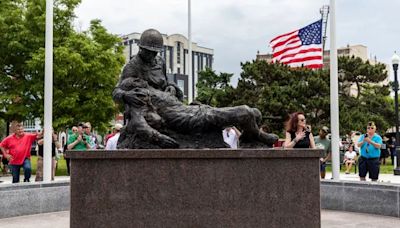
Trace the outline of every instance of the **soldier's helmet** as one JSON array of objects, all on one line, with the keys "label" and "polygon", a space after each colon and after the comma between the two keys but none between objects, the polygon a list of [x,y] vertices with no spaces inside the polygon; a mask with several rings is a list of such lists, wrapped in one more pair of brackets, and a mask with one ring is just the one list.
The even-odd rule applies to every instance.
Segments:
[{"label": "soldier's helmet", "polygon": [[139,47],[152,51],[159,52],[162,50],[163,46],[163,40],[162,36],[159,31],[158,31],[154,29],[149,29],[145,31],[144,31],[141,36],[139,42]]}]

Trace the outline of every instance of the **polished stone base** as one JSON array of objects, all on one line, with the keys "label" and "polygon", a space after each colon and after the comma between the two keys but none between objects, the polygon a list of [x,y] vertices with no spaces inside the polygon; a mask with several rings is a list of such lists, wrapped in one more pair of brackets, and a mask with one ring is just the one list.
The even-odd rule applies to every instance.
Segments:
[{"label": "polished stone base", "polygon": [[58,182],[44,183],[39,182],[29,183],[7,184],[1,184],[0,189],[0,218],[4,218],[27,215],[52,212],[69,210],[70,206],[69,181],[56,181]]},{"label": "polished stone base", "polygon": [[321,207],[325,209],[355,212],[396,217],[400,218],[400,185],[396,184],[373,182],[355,182],[345,181],[325,180],[321,182]]},{"label": "polished stone base", "polygon": [[67,154],[71,159],[71,227],[191,227],[320,227],[320,205],[319,150],[296,150],[250,149],[242,150],[216,149],[206,150],[141,150],[68,152]]}]

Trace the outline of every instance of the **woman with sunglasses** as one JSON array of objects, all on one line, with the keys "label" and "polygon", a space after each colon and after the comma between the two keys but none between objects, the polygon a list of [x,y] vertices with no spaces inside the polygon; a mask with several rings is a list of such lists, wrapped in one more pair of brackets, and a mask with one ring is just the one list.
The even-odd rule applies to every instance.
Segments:
[{"label": "woman with sunglasses", "polygon": [[315,144],[313,136],[310,131],[310,127],[306,125],[306,120],[305,116],[303,112],[296,112],[292,114],[291,113],[289,121],[287,122],[286,131],[286,137],[284,145],[285,148],[315,148]]}]

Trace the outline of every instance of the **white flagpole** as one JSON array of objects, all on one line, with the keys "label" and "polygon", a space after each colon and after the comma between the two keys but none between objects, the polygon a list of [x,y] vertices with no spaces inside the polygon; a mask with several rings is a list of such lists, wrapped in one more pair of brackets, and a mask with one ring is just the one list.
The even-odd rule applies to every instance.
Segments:
[{"label": "white flagpole", "polygon": [[331,18],[330,23],[330,98],[331,106],[330,104],[331,112],[331,128],[332,160],[332,176],[334,180],[340,180],[340,166],[339,135],[339,107],[338,84],[338,61],[337,57],[336,36],[336,9],[335,0],[330,0],[330,14]]},{"label": "white flagpole", "polygon": [[43,169],[43,182],[51,182],[52,166],[52,118],[53,80],[53,0],[46,0],[46,15],[45,50],[45,74],[44,97],[44,138]]},{"label": "white flagpole", "polygon": [[188,0],[188,103],[191,103],[193,100],[193,83],[192,64],[192,51],[191,32],[191,0]]}]

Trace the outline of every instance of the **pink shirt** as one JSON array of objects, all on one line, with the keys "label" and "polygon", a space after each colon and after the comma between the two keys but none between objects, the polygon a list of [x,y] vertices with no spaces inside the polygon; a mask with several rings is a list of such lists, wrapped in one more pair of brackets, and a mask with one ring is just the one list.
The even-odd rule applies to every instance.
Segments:
[{"label": "pink shirt", "polygon": [[13,158],[9,162],[10,165],[22,165],[25,159],[26,158],[30,158],[31,154],[30,155],[31,147],[32,143],[36,140],[37,136],[36,134],[32,134],[24,133],[21,137],[17,138],[15,134],[13,134],[5,138],[0,144],[0,146],[4,148],[6,151],[9,150],[4,155],[10,154]]}]

